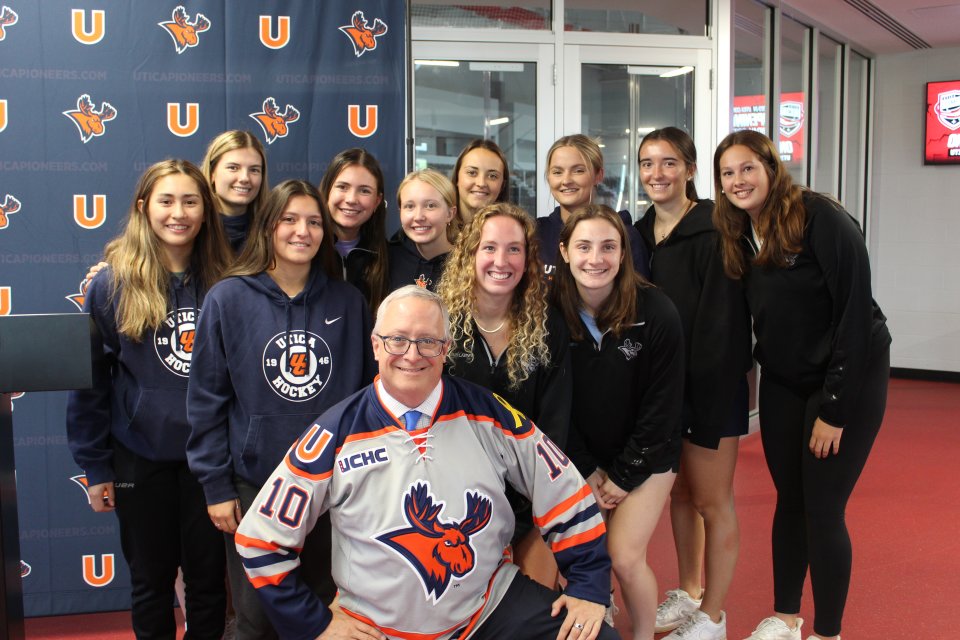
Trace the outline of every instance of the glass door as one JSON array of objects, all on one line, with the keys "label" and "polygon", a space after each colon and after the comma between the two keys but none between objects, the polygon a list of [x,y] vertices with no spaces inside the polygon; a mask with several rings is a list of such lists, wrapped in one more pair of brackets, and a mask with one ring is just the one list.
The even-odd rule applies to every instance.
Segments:
[{"label": "glass door", "polygon": [[602,201],[616,210],[629,209],[635,220],[640,218],[650,204],[638,180],[637,153],[640,141],[647,132],[666,126],[675,126],[689,132],[697,146],[699,163],[696,184],[701,198],[711,194],[711,167],[712,153],[710,63],[710,50],[567,45],[564,49],[564,84],[563,133],[582,133],[599,140],[604,154],[605,175],[599,191]]},{"label": "glass door", "polygon": [[474,138],[488,138],[497,143],[506,155],[511,173],[510,201],[518,204],[534,215],[542,208],[538,200],[549,196],[540,186],[537,161],[546,152],[539,147],[552,143],[553,47],[549,45],[496,43],[465,43],[419,41],[413,43],[414,115],[414,168],[432,167],[450,176],[460,151]]}]

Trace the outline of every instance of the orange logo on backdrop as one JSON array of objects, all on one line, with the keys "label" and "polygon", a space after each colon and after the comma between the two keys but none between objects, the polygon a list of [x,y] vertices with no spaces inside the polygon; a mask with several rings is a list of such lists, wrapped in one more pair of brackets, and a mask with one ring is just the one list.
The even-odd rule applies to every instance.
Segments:
[{"label": "orange logo on backdrop", "polygon": [[8,216],[19,211],[21,207],[21,204],[19,200],[10,194],[6,194],[3,202],[0,206],[0,229],[6,228],[9,224]]},{"label": "orange logo on backdrop", "polygon": [[82,312],[88,285],[90,281],[84,278],[79,285],[78,293],[68,295],[64,297],[71,302]]},{"label": "orange logo on backdrop", "polygon": [[18,14],[9,7],[4,5],[0,10],[0,41],[4,40],[6,36],[6,27],[16,24],[18,20]]},{"label": "orange logo on backdrop", "polygon": [[77,127],[81,135],[82,142],[87,143],[92,137],[104,135],[105,130],[105,122],[112,120],[117,116],[117,111],[109,102],[102,102],[99,112],[94,109],[95,103],[91,101],[89,94],[83,94],[78,98],[76,110],[64,111],[63,114],[71,119]]},{"label": "orange logo on backdrop", "polygon": [[300,116],[299,111],[291,105],[287,104],[283,113],[279,113],[277,103],[273,97],[268,97],[263,103],[261,112],[250,114],[260,125],[265,134],[267,143],[271,144],[278,138],[286,137],[288,133],[287,124],[298,120]]},{"label": "orange logo on backdrop", "polygon": [[187,121],[183,124],[181,113],[181,103],[172,103],[167,103],[167,125],[170,132],[179,137],[188,137],[193,135],[198,130],[199,124],[199,103],[192,102],[186,104]]},{"label": "orange logo on backdrop", "polygon": [[86,500],[89,505],[90,503],[90,497],[88,491],[89,483],[85,474],[78,474],[80,475],[71,476],[70,480],[77,484],[81,489]]},{"label": "orange logo on backdrop", "polygon": [[351,133],[357,137],[362,138],[366,138],[371,136],[377,131],[378,125],[378,105],[366,105],[366,121],[362,125],[360,121],[360,105],[348,105],[348,128]]},{"label": "orange logo on backdrop", "polygon": [[174,41],[177,53],[181,54],[188,48],[197,46],[199,39],[199,33],[206,31],[212,26],[210,22],[202,13],[197,13],[192,23],[183,5],[176,7],[173,12],[171,21],[162,22],[157,24],[170,34]]},{"label": "orange logo on backdrop", "polygon": [[6,128],[8,119],[7,116],[7,100],[3,98],[0,102],[0,132],[3,132]]},{"label": "orange logo on backdrop", "polygon": [[72,36],[80,43],[86,45],[92,45],[101,41],[105,34],[105,14],[104,10],[92,10],[92,27],[88,32],[86,22],[86,12],[81,9],[71,9],[72,22]]},{"label": "orange logo on backdrop", "polygon": [[12,291],[10,286],[0,286],[0,316],[8,315],[11,313],[12,299]]},{"label": "orange logo on backdrop", "polygon": [[92,213],[87,210],[87,196],[83,194],[73,194],[73,209],[74,219],[77,225],[85,229],[95,229],[101,226],[105,222],[106,216],[106,194],[93,194],[93,209]]},{"label": "orange logo on backdrop", "polygon": [[114,554],[104,554],[100,555],[102,568],[98,574],[96,567],[96,555],[82,555],[82,566],[83,578],[86,583],[93,587],[103,587],[112,582],[115,576],[115,571]]},{"label": "orange logo on backdrop", "polygon": [[290,37],[290,16],[278,16],[278,33],[274,37],[272,25],[273,16],[265,15],[259,15],[259,33],[261,43],[266,47],[272,49],[280,49],[284,47],[288,44]]},{"label": "orange logo on backdrop", "polygon": [[353,45],[356,57],[359,57],[368,51],[374,50],[377,45],[377,38],[388,32],[388,26],[378,18],[375,19],[372,27],[368,26],[366,19],[362,11],[356,11],[351,18],[351,25],[346,25],[338,28],[349,37]]}]

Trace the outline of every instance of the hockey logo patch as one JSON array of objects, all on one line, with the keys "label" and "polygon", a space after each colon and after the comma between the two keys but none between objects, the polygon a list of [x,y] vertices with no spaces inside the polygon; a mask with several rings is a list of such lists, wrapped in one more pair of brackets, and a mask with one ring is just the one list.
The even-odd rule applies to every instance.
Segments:
[{"label": "hockey logo patch", "polygon": [[637,356],[642,348],[642,344],[639,342],[635,342],[629,339],[626,339],[619,349],[624,355],[627,361],[631,360]]},{"label": "hockey logo patch", "polygon": [[182,377],[188,377],[189,373],[196,329],[196,310],[191,308],[182,308],[169,312],[163,323],[156,329],[154,337],[154,344],[157,355],[166,368],[173,373]]},{"label": "hockey logo patch", "polygon": [[275,393],[285,399],[296,402],[302,402],[315,398],[326,386],[332,373],[332,357],[330,349],[326,342],[318,335],[300,330],[284,333],[279,333],[268,342],[263,353],[263,370],[266,381]]},{"label": "hockey logo patch", "polygon": [[446,505],[441,502],[435,503],[427,484],[419,483],[411,487],[403,502],[403,515],[410,526],[393,530],[375,538],[401,555],[419,576],[426,598],[432,597],[435,603],[443,596],[452,578],[462,578],[471,573],[475,566],[475,553],[470,543],[470,538],[484,529],[491,520],[492,504],[490,499],[476,492],[465,492],[465,516],[460,522],[441,521],[440,516]]}]

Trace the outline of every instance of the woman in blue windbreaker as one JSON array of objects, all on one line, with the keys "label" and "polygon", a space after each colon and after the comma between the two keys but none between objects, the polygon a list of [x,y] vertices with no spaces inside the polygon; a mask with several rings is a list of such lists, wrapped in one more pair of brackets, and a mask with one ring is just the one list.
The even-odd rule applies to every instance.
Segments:
[{"label": "woman in blue windbreaker", "polygon": [[[241,565],[232,541],[236,528],[262,486],[291,445],[318,414],[370,382],[375,372],[370,340],[370,315],[361,293],[341,279],[329,218],[318,191],[305,181],[291,180],[279,184],[268,196],[237,264],[228,271],[227,278],[211,289],[197,328],[196,365],[191,372],[188,394],[188,411],[192,432],[186,449],[190,466],[204,488],[210,520],[227,536],[227,567],[237,619],[238,637],[275,637]],[[335,592],[330,575],[329,522],[320,522],[302,554],[307,581],[328,604]]]},{"label": "woman in blue windbreaker", "polygon": [[167,160],[151,166],[140,178],[124,231],[106,247],[108,267],[99,271],[87,289],[84,306],[95,322],[102,345],[95,351],[94,384],[92,389],[70,392],[67,413],[68,442],[76,462],[86,474],[90,504],[95,512],[117,511],[123,553],[130,569],[132,592],[132,627],[137,638],[173,637],[176,629],[172,604],[178,566],[182,566],[186,588],[187,621],[193,638],[220,638],[223,632],[225,607],[223,539],[207,519],[202,489],[186,465],[186,444],[189,433],[185,402],[195,336],[195,321],[206,292],[225,270],[230,253],[206,180],[195,166],[183,160]]}]

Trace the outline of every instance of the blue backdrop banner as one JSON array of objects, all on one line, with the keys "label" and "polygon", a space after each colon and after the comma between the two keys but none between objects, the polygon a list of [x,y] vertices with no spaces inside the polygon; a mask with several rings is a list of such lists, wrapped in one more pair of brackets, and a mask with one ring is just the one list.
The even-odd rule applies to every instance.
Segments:
[{"label": "blue backdrop banner", "polygon": [[[400,0],[238,2],[227,0],[153,1],[105,0],[0,0],[0,314],[64,312],[82,307],[85,271],[100,260],[104,243],[121,230],[136,180],[146,167],[168,156],[200,162],[209,139],[227,129],[248,129],[265,144],[271,185],[288,178],[304,178],[317,185],[331,157],[346,147],[366,147],[380,160],[385,173],[388,204],[404,172],[405,90],[405,3]],[[119,548],[117,520],[114,514],[94,514],[88,505],[84,477],[69,455],[65,434],[65,392],[14,396],[14,423],[25,613],[31,616],[129,608],[129,576]]]}]

